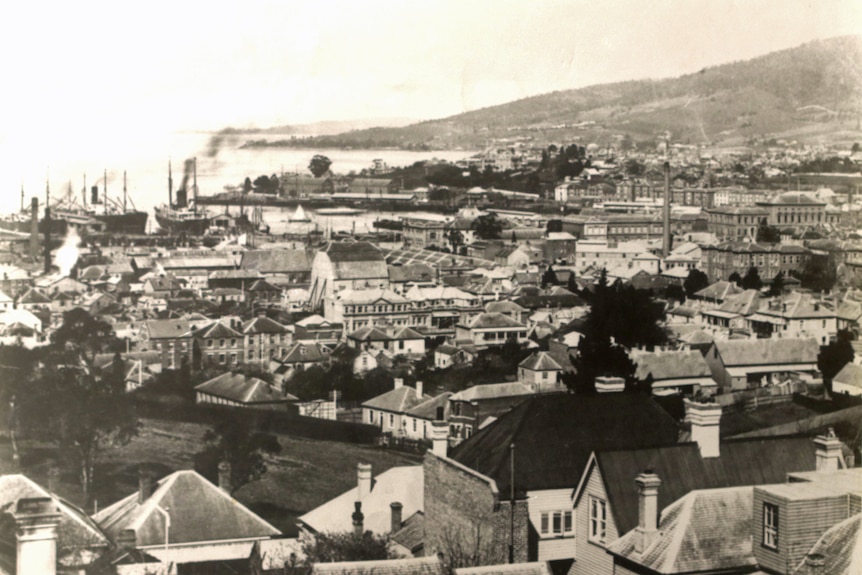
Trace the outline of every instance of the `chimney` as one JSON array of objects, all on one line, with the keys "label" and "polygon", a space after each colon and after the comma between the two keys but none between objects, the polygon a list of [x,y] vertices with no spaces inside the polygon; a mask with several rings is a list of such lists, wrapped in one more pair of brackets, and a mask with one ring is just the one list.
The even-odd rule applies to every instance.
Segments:
[{"label": "chimney", "polygon": [[686,398],[684,402],[687,421],[691,423],[691,438],[698,444],[702,458],[718,457],[720,453],[720,421],[722,413],[722,407],[716,403],[701,403]]},{"label": "chimney", "polygon": [[362,501],[370,492],[372,488],[372,465],[367,463],[359,463],[357,466],[357,501]]},{"label": "chimney", "polygon": [[814,439],[815,447],[816,471],[836,471],[841,467],[842,459],[842,444],[840,440],[836,435],[833,428],[830,427],[826,434],[818,436]]},{"label": "chimney", "polygon": [[221,490],[229,494],[231,493],[231,464],[226,461],[221,461],[218,465],[218,485]]},{"label": "chimney", "polygon": [[364,529],[364,516],[361,510],[362,503],[359,501],[355,501],[355,510],[352,516],[352,520],[354,529],[354,533],[359,536],[363,535]]},{"label": "chimney", "polygon": [[19,499],[13,515],[16,523],[17,555],[16,575],[29,575],[37,573],[41,575],[56,575],[57,569],[57,528],[61,517],[52,498]]},{"label": "chimney", "polygon": [[599,393],[622,392],[625,388],[625,380],[620,377],[612,377],[600,376],[595,378],[595,383],[596,391]]},{"label": "chimney", "polygon": [[635,531],[635,551],[639,554],[643,554],[655,540],[658,534],[658,492],[661,480],[652,469],[646,469],[643,473],[639,474],[635,480],[638,492],[638,526]]},{"label": "chimney", "polygon": [[439,457],[446,457],[448,453],[448,436],[449,432],[448,425],[445,421],[439,419],[432,422],[432,428],[431,432],[432,438],[432,452]]},{"label": "chimney", "polygon": [[394,378],[394,389],[398,389],[402,387],[403,385],[403,378]]},{"label": "chimney", "polygon": [[135,529],[123,529],[116,535],[116,544],[118,548],[128,550],[136,548],[137,543],[136,542],[137,538]]},{"label": "chimney", "polygon": [[825,565],[825,556],[819,553],[810,553],[806,555],[804,562],[806,569],[803,573],[806,575],[820,575],[824,573]]},{"label": "chimney", "polygon": [[394,533],[400,530],[402,526],[402,513],[403,505],[399,502],[393,502],[390,504],[391,512],[391,523],[390,532]]},{"label": "chimney", "polygon": [[153,492],[154,480],[154,474],[151,469],[141,466],[138,472],[138,480],[139,484],[138,497],[138,503],[142,504],[147,501]]},{"label": "chimney", "polygon": [[423,387],[423,382],[417,380],[416,383],[416,392],[417,396],[421,399],[423,395],[424,390]]}]

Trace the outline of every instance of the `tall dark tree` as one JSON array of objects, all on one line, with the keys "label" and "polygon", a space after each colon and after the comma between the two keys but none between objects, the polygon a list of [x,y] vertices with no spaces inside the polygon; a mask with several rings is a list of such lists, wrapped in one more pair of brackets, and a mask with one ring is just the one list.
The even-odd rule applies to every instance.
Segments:
[{"label": "tall dark tree", "polygon": [[457,253],[459,248],[464,245],[464,236],[462,232],[456,228],[452,228],[447,232],[446,238],[451,247],[453,253]]},{"label": "tall dark tree", "polygon": [[92,367],[96,354],[117,350],[118,341],[110,324],[93,316],[81,308],[73,308],[63,314],[62,325],[51,334],[51,343],[55,351],[63,351],[78,355],[84,361]]},{"label": "tall dark tree", "polygon": [[803,288],[818,292],[831,290],[837,281],[837,266],[835,258],[832,254],[824,255],[812,254],[807,261],[802,272],[793,274],[799,279]]},{"label": "tall dark tree", "polygon": [[696,293],[709,286],[709,282],[708,277],[705,272],[704,272],[695,268],[690,270],[689,274],[683,282],[683,288],[687,296],[691,297]]},{"label": "tall dark tree", "polygon": [[854,356],[854,351],[851,344],[853,335],[848,330],[840,330],[837,335],[836,340],[828,345],[821,348],[821,351],[818,357],[818,368],[821,372],[828,390],[831,392],[831,384],[832,380],[845,365],[853,360]]},{"label": "tall dark tree", "polygon": [[735,271],[729,276],[728,281],[735,283],[737,286],[741,286],[742,282],[742,276],[736,271]]},{"label": "tall dark tree", "polygon": [[761,222],[757,230],[756,238],[756,242],[761,243],[770,243],[772,244],[780,242],[780,234],[778,229],[772,226],[768,226],[765,217]]},{"label": "tall dark tree", "polygon": [[499,239],[504,225],[494,213],[481,215],[472,222],[471,227],[479,238],[484,240]]},{"label": "tall dark tree", "polygon": [[575,279],[575,275],[573,271],[569,273],[566,288],[567,290],[573,293],[578,293],[579,289]]},{"label": "tall dark tree", "polygon": [[264,456],[281,453],[281,446],[274,435],[257,432],[248,416],[225,412],[222,419],[206,432],[203,438],[207,445],[204,450],[195,455],[195,468],[204,476],[214,479],[218,477],[218,465],[223,462],[230,463],[230,488],[233,493],[243,486],[259,479],[267,472]]},{"label": "tall dark tree", "polygon": [[332,162],[328,157],[318,154],[313,156],[309,163],[308,168],[315,178],[323,177],[329,170]]},{"label": "tall dark tree", "polygon": [[782,295],[784,288],[784,276],[783,272],[779,271],[773,279],[770,284],[769,295],[774,297]]},{"label": "tall dark tree", "polygon": [[744,277],[742,278],[741,287],[746,290],[750,289],[759,290],[764,286],[759,274],[757,267],[751,266]]}]

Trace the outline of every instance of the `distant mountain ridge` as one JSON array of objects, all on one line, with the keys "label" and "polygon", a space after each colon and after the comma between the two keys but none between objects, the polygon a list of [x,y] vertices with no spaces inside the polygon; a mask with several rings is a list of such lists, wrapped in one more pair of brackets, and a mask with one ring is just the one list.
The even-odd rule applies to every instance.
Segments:
[{"label": "distant mountain ridge", "polygon": [[637,140],[656,139],[667,129],[675,141],[735,145],[753,138],[768,136],[802,140],[849,132],[848,138],[858,136],[862,102],[862,36],[845,36],[811,42],[751,59],[705,68],[696,73],[658,80],[637,80],[548,93],[440,119],[395,128],[377,127],[330,136],[315,144],[364,147],[387,146],[436,149],[481,147],[492,139],[526,137],[549,142],[579,139],[587,141],[607,142],[625,133]]}]

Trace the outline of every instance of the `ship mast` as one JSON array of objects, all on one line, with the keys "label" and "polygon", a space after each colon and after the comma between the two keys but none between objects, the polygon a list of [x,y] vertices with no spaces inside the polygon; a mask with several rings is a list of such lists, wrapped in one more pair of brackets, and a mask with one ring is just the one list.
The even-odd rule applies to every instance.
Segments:
[{"label": "ship mast", "polygon": [[105,213],[107,210],[108,203],[107,172],[105,168],[104,173],[104,179],[103,177],[104,185],[103,196],[102,200],[104,207]]},{"label": "ship mast", "polygon": [[83,205],[86,210],[87,204],[87,192],[86,177],[86,173],[84,173],[83,176],[83,188],[82,192],[83,198]]},{"label": "ship mast", "polygon": [[21,185],[20,204],[20,211],[23,212],[24,210],[24,199],[25,195],[24,191],[24,187],[23,180]]},{"label": "ship mast", "polygon": [[193,187],[194,209],[194,214],[197,215],[197,204],[198,196],[197,198],[198,191],[196,171],[196,156],[193,159]]},{"label": "ship mast", "polygon": [[126,174],[126,170],[124,170],[123,179],[123,213],[125,214],[127,210],[127,187]]},{"label": "ship mast", "polygon": [[173,203],[173,184],[171,166],[171,161],[169,157],[168,176],[168,187],[169,195],[168,210],[172,209]]}]

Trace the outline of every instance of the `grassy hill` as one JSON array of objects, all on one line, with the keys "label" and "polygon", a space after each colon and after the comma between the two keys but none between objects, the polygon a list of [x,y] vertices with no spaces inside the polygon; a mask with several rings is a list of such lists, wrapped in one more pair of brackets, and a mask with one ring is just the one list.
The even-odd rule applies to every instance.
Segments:
[{"label": "grassy hill", "polygon": [[735,145],[754,137],[786,137],[809,140],[842,132],[847,139],[858,137],[860,115],[862,111],[862,36],[847,36],[812,42],[749,60],[711,67],[675,78],[631,81],[549,93],[437,120],[433,120],[398,128],[377,128],[358,130],[318,139],[310,144],[365,147],[388,146],[440,149],[458,147],[481,147],[492,139],[528,137],[541,143],[577,139],[602,143],[627,133],[637,140],[654,139],[668,129],[676,141]]}]

